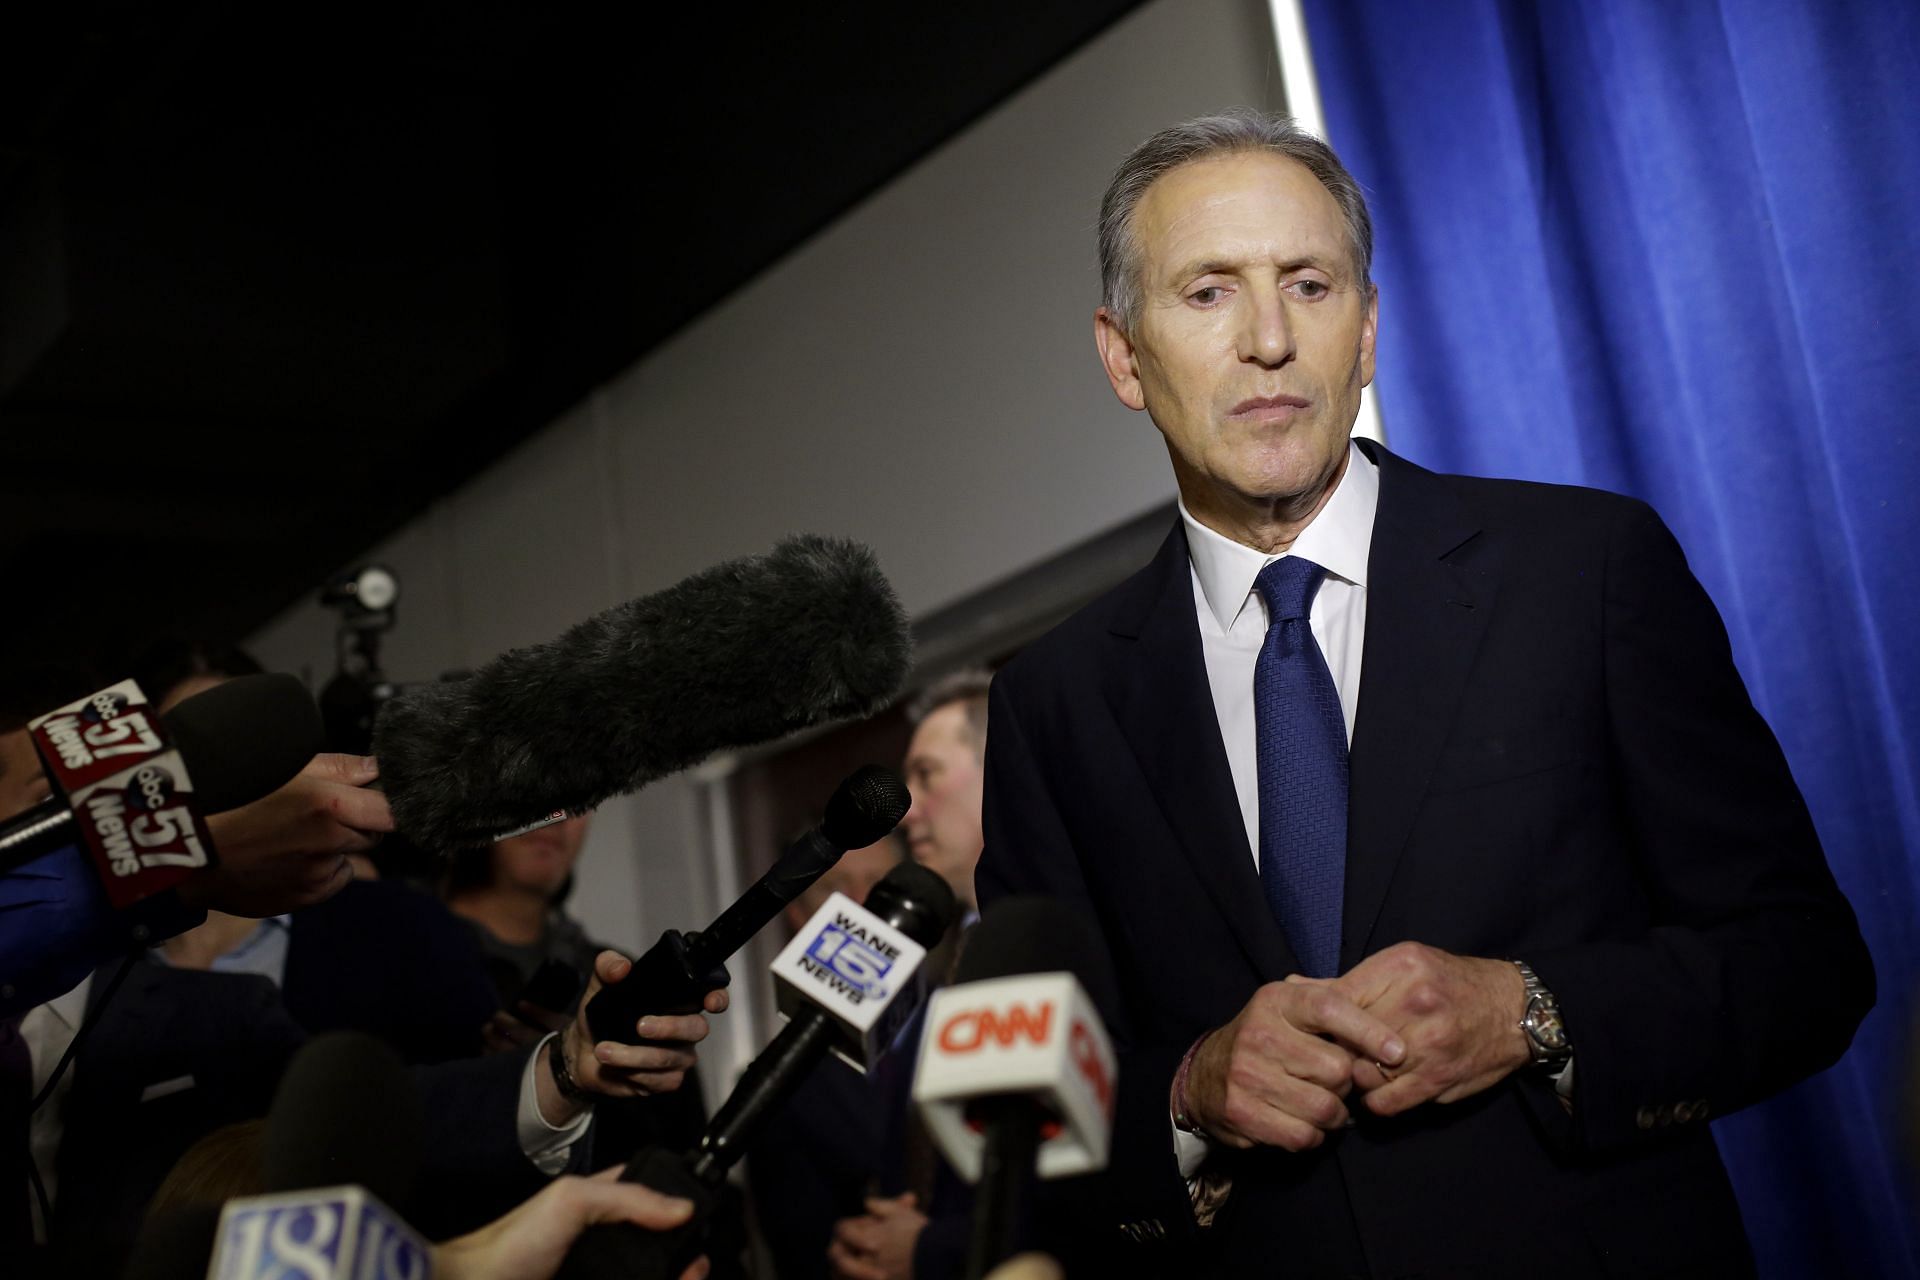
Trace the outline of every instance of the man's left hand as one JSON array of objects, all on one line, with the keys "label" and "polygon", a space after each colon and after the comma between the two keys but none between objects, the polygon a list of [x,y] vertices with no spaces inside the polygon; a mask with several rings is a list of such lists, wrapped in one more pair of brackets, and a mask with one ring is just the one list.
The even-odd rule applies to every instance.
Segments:
[{"label": "man's left hand", "polygon": [[831,1274],[838,1280],[912,1280],[914,1249],[928,1218],[917,1209],[915,1196],[910,1192],[893,1199],[869,1197],[866,1216],[843,1219],[836,1223],[828,1254]]},{"label": "man's left hand", "polygon": [[[1515,966],[1508,961],[1461,956],[1409,941],[1373,954],[1329,985],[1397,1030],[1407,1049],[1401,1066],[1383,1071],[1377,1064],[1363,1059],[1355,1063],[1354,1082],[1368,1110],[1382,1116],[1400,1114],[1429,1101],[1452,1103],[1482,1092],[1532,1060],[1524,1033],[1518,1028],[1527,1004],[1526,987]],[[1289,982],[1316,982],[1295,976]]]}]

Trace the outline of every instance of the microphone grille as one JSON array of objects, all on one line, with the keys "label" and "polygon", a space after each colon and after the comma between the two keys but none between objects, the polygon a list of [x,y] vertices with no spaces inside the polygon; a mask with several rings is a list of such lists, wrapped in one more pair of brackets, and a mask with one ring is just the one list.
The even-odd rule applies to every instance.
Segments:
[{"label": "microphone grille", "polygon": [[925,947],[930,947],[939,941],[959,916],[958,903],[950,886],[936,873],[917,863],[903,862],[895,867],[869,891],[865,904],[866,908]]},{"label": "microphone grille", "polygon": [[1019,895],[994,903],[967,937],[954,975],[956,984],[1036,973],[1067,971],[1075,976],[1105,1020],[1111,1023],[1118,1006],[1117,985],[1107,947],[1096,923],[1086,911],[1055,898],[1038,895]]},{"label": "microphone grille", "polygon": [[202,813],[219,813],[259,799],[291,780],[325,744],[316,702],[297,678],[286,674],[255,674],[232,679],[185,700],[162,718],[192,777]]},{"label": "microphone grille", "polygon": [[268,1117],[262,1156],[265,1189],[269,1192],[297,1191],[345,1183],[358,1183],[400,1213],[410,1200],[419,1169],[422,1119],[410,1072],[393,1048],[365,1033],[339,1030],[314,1038],[296,1053],[279,1084]]},{"label": "microphone grille", "polygon": [[832,845],[843,850],[863,848],[879,840],[900,824],[912,802],[907,787],[897,773],[884,767],[870,764],[862,767],[843,781],[827,803],[821,830]]}]

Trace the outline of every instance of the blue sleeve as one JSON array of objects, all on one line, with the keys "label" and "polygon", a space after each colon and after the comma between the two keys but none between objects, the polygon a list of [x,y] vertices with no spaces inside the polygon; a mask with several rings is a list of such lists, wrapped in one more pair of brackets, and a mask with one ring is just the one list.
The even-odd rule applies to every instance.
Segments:
[{"label": "blue sleeve", "polygon": [[204,918],[204,913],[186,909],[172,892],[160,894],[127,911],[114,912],[101,889],[83,847],[70,844],[0,875],[0,1017],[15,1016],[71,990],[99,964],[135,945],[145,945],[188,929]]}]

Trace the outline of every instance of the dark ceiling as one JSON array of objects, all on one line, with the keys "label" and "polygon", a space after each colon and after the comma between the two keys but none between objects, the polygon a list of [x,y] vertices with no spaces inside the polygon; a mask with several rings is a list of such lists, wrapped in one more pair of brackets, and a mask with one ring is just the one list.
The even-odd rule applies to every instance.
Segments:
[{"label": "dark ceiling", "polygon": [[0,21],[0,563],[6,582],[3,660],[84,655],[109,666],[162,632],[235,640],[320,584],[322,576],[450,490],[1137,4],[1137,0],[792,5],[758,17],[746,6],[585,5],[384,0],[383,4],[120,3],[43,4]]}]

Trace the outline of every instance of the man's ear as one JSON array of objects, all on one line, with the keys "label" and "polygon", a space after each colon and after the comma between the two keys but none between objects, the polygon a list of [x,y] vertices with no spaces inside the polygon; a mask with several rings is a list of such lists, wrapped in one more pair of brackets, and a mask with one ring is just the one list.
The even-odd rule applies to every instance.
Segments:
[{"label": "man's ear", "polygon": [[1143,410],[1145,406],[1134,343],[1103,305],[1095,312],[1095,339],[1103,368],[1116,395],[1124,405],[1133,410]]},{"label": "man's ear", "polygon": [[1370,284],[1361,339],[1361,360],[1362,386],[1372,385],[1375,374],[1375,348],[1377,336],[1379,291],[1377,285]]}]

